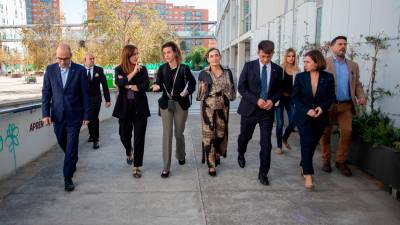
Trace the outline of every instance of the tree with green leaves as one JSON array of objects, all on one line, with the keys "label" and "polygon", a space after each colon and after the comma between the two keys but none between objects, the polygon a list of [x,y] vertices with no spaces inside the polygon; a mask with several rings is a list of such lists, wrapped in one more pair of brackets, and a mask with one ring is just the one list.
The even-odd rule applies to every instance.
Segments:
[{"label": "tree with green leaves", "polygon": [[205,58],[205,54],[207,50],[205,47],[199,46],[201,47],[195,47],[190,51],[186,57],[186,62],[190,63],[193,67],[194,70],[199,70],[203,68],[207,65],[207,62]]},{"label": "tree with green leaves", "polygon": [[62,28],[58,26],[53,26],[54,18],[54,12],[49,4],[42,4],[40,8],[49,12],[45,14],[39,19],[39,23],[32,26],[32,28],[23,28],[21,32],[22,42],[25,47],[26,47],[28,54],[27,60],[28,64],[33,64],[35,70],[44,70],[47,65],[55,61],[55,49],[62,39]]},{"label": "tree with green leaves", "polygon": [[97,63],[104,65],[114,65],[119,63],[120,50],[127,44],[133,44],[139,48],[141,61],[143,63],[152,63],[160,61],[160,51],[162,44],[168,40],[174,40],[172,32],[170,32],[166,23],[160,17],[157,11],[149,4],[135,4],[118,0],[96,0],[96,19],[93,21],[86,21],[90,31],[86,47],[95,54]]}]

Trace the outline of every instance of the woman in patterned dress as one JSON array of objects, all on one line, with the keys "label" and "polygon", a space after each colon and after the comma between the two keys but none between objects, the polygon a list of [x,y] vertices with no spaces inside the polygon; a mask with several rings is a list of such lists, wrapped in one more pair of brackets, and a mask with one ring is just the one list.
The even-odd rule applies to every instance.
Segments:
[{"label": "woman in patterned dress", "polygon": [[223,68],[220,63],[221,59],[220,51],[216,48],[212,48],[207,51],[206,56],[209,66],[200,72],[199,77],[199,85],[197,101],[201,101],[202,134],[203,162],[204,164],[206,158],[209,169],[209,176],[216,176],[216,167],[220,162],[220,156],[226,157],[228,138],[228,129],[229,109],[230,101],[233,101],[237,97],[232,74],[231,69]]}]

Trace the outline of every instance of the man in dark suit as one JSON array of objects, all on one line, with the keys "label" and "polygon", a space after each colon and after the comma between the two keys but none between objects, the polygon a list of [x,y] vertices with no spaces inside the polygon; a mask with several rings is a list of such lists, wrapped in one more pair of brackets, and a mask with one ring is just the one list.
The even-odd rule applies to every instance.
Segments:
[{"label": "man in dark suit", "polygon": [[95,65],[95,59],[93,53],[85,53],[85,67],[89,85],[90,103],[91,122],[88,124],[89,136],[88,142],[93,142],[93,149],[99,149],[99,114],[101,106],[102,98],[100,87],[101,84],[106,103],[105,104],[106,109],[111,106],[110,93],[107,85],[107,81],[104,72],[103,68],[99,67]]},{"label": "man in dark suit", "polygon": [[44,81],[42,91],[42,111],[43,121],[45,125],[49,125],[53,124],[58,143],[65,154],[63,171],[64,177],[65,191],[74,191],[74,184],[72,180],[73,175],[76,170],[76,164],[78,160],[78,153],[79,135],[81,126],[89,124],[89,93],[86,72],[83,66],[76,64],[71,61],[72,54],[69,46],[65,44],[60,44],[57,48],[56,55],[58,62],[47,67],[44,77]]},{"label": "man in dark suit", "polygon": [[241,124],[240,133],[238,139],[238,162],[240,167],[244,168],[246,163],[245,154],[248,143],[251,139],[256,125],[259,124],[260,128],[260,143],[261,147],[260,156],[259,181],[264,185],[269,185],[267,174],[269,173],[272,144],[271,146],[271,135],[274,119],[274,104],[280,99],[281,93],[282,68],[271,61],[274,53],[274,42],[267,40],[259,42],[258,49],[258,53],[259,59],[248,62],[245,64],[239,79],[238,90],[242,97],[238,110],[238,112],[241,116]]}]

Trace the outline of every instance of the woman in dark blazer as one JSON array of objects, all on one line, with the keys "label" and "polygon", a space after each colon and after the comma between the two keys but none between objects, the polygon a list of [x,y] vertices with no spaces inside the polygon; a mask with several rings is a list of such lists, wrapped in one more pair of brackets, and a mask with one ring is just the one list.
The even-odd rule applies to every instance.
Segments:
[{"label": "woman in dark blazer", "polygon": [[304,64],[305,72],[296,75],[292,98],[296,108],[293,120],[299,131],[300,136],[301,154],[301,160],[300,165],[302,169],[306,189],[311,190],[313,189],[313,176],[314,172],[312,159],[317,145],[323,133],[325,127],[328,123],[328,110],[333,102],[335,101],[335,85],[333,75],[323,70],[326,68],[326,63],[322,54],[317,50],[313,50],[305,54],[304,59]]},{"label": "woman in dark blazer", "polygon": [[163,58],[167,62],[159,67],[155,84],[152,87],[153,91],[163,91],[162,95],[159,100],[160,114],[162,118],[163,128],[163,157],[164,165],[161,177],[166,179],[169,175],[172,150],[172,135],[175,134],[176,142],[176,157],[180,165],[185,165],[185,148],[184,131],[189,109],[191,102],[191,95],[195,89],[196,81],[187,65],[181,63],[182,59],[181,52],[177,44],[173,42],[167,42],[162,46]]},{"label": "woman in dark blazer", "polygon": [[[118,87],[119,92],[113,114],[113,116],[119,119],[119,133],[121,141],[126,150],[127,162],[131,166],[133,162],[133,175],[136,179],[141,177],[141,172],[140,168],[143,164],[143,159],[146,129],[147,125],[147,119],[150,115],[150,114],[146,92],[149,86],[149,79],[147,70],[145,67],[138,64],[139,55],[138,48],[133,45],[126,45],[123,49],[121,55],[121,64],[115,68],[115,82]],[[133,128],[134,130],[134,139],[133,150],[131,141]],[[132,150],[134,154],[132,156]]]}]

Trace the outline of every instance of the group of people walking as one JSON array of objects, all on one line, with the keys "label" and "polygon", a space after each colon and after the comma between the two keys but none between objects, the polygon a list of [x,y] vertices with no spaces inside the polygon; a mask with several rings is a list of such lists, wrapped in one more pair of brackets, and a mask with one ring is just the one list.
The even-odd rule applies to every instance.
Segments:
[{"label": "group of people walking", "polygon": [[[345,163],[351,136],[351,120],[355,110],[354,105],[366,103],[359,77],[358,65],[345,57],[348,38],[340,35],[331,41],[332,57],[325,59],[321,52],[315,49],[304,54],[304,72],[298,66],[296,51],[291,48],[286,51],[281,66],[271,61],[275,52],[274,42],[267,40],[261,41],[258,46],[258,59],[245,63],[238,81],[237,89],[241,97],[238,112],[241,116],[240,125],[240,133],[237,139],[238,163],[242,169],[246,166],[245,154],[257,124],[260,128],[260,164],[258,178],[261,184],[269,185],[268,173],[270,169],[272,144],[271,137],[274,122],[276,122],[277,154],[284,154],[284,148],[291,149],[288,139],[296,126],[299,132],[301,151],[300,172],[304,179],[305,189],[313,190],[313,157],[317,144],[321,142],[323,161],[323,171],[331,172],[330,136],[333,122],[338,121],[340,134],[339,147],[336,153],[336,166],[343,175],[350,176],[351,172]],[[126,163],[132,166],[133,176],[139,179],[142,175],[143,160],[147,122],[150,113],[146,91],[163,92],[158,102],[163,129],[162,145],[163,167],[161,178],[167,178],[170,174],[173,134],[176,140],[176,158],[181,166],[186,163],[185,142],[184,132],[189,109],[196,86],[196,81],[189,67],[182,63],[182,54],[177,44],[173,42],[166,42],[161,49],[165,63],[159,67],[153,86],[149,87],[150,83],[147,68],[139,64],[140,52],[136,46],[129,44],[122,49],[120,63],[115,69],[115,83],[118,88],[118,95],[112,115],[119,119],[119,135],[126,154]],[[73,191],[75,186],[72,181],[78,159],[78,142],[81,125],[88,125],[90,138],[94,149],[99,149],[99,123],[98,117],[102,99],[100,85],[102,86],[107,107],[111,106],[110,96],[103,70],[94,65],[94,56],[90,53],[85,54],[85,67],[71,62],[72,53],[68,45],[62,44],[57,47],[56,55],[58,62],[47,67],[44,79],[42,103],[43,120],[46,125],[54,124],[54,129],[59,145],[65,153],[64,166],[65,191]],[[221,52],[216,48],[212,48],[207,51],[205,57],[209,65],[198,76],[196,100],[201,102],[202,156],[202,162],[207,163],[209,176],[217,176],[216,168],[221,162],[221,157],[227,157],[229,113],[230,102],[236,99],[236,88],[231,70],[221,65]],[[288,120],[286,128],[283,133],[285,109]]]}]

